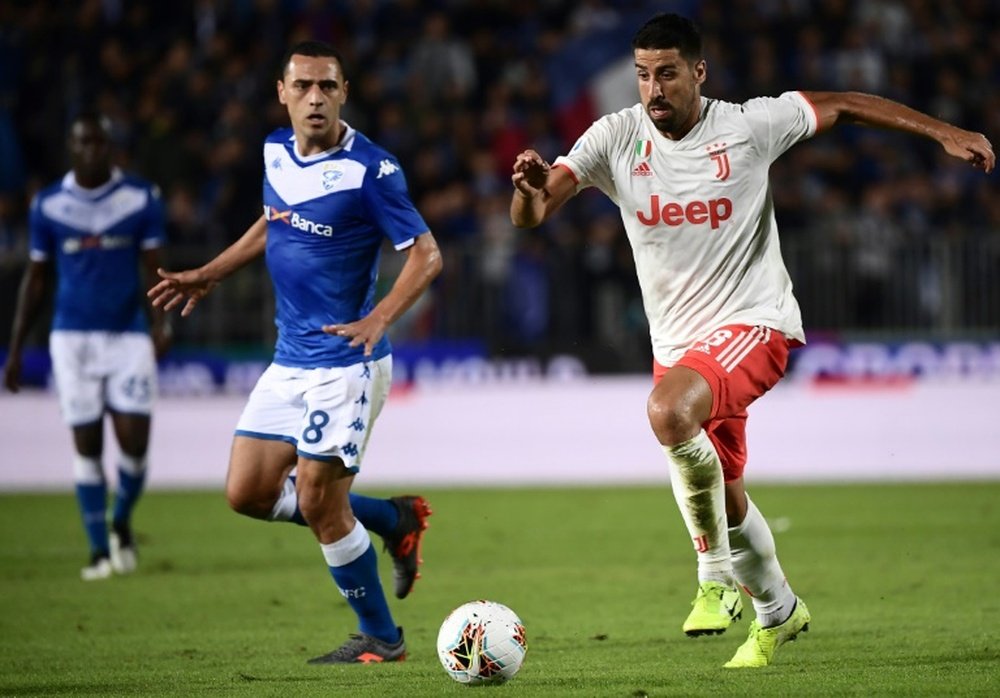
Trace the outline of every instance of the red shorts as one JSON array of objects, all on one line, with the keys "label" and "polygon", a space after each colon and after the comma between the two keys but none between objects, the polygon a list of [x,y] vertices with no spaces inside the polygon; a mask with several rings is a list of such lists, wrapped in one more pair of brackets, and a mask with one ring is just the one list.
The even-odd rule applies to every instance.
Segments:
[{"label": "red shorts", "polygon": [[[709,383],[713,397],[711,417],[702,425],[718,452],[727,482],[741,478],[747,459],[746,434],[747,407],[776,384],[784,374],[790,348],[799,344],[796,340],[789,340],[780,332],[763,326],[729,325],[709,333],[706,338],[694,344],[677,363],[696,371]],[[658,383],[669,369],[653,361],[654,383]]]}]

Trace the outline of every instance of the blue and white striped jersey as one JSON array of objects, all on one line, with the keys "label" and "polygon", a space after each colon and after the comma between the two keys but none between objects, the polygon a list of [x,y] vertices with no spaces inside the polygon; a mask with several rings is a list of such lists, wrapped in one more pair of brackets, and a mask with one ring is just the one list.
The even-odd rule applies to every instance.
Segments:
[{"label": "blue and white striped jersey", "polygon": [[[303,158],[296,153],[293,131],[289,128],[278,129],[266,138],[263,151],[265,168],[263,199],[267,230],[266,257],[276,296],[276,325],[279,333],[273,362],[286,366],[304,368],[347,366],[364,361],[363,346],[351,348],[347,339],[322,333],[322,325],[353,322],[367,315],[374,306],[379,253],[384,236],[399,250],[405,249],[429,228],[410,200],[404,175],[395,157],[349,126],[338,146],[324,152]],[[374,347],[371,360],[382,358],[392,351],[387,336]]]},{"label": "blue and white striped jersey", "polygon": [[78,185],[72,172],[67,173],[60,181],[40,191],[32,202],[30,214],[30,258],[35,261],[54,261],[58,278],[52,330],[113,331],[146,331],[147,325],[139,266],[140,251],[161,246],[165,240],[163,210],[156,187],[145,181],[114,169],[110,180],[99,188],[87,189]]}]

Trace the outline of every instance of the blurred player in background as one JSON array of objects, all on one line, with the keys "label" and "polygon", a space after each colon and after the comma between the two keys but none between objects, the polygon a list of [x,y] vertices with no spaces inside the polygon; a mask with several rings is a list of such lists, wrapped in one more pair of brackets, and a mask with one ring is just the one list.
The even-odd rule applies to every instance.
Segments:
[{"label": "blurred player in background", "polygon": [[655,386],[646,405],[650,424],[668,459],[673,492],[697,553],[699,590],[683,629],[690,636],[721,633],[741,615],[742,602],[737,583],[750,595],[756,614],[748,638],[725,667],[762,667],[772,662],[777,647],[808,628],[811,613],[789,586],[777,559],[772,531],[744,490],[747,407],[782,378],[790,348],[805,342],[799,308],[781,257],[768,180],[769,164],[794,144],[844,122],[887,128],[935,139],[947,153],[989,173],[996,159],[987,139],[879,97],[856,93],[792,92],[732,105],[700,95],[707,74],[699,32],[688,19],[663,13],[650,19],[634,36],[633,47],[641,104],[597,120],[552,168],[532,149],[519,154],[513,168],[512,221],[521,228],[541,225],[571,197],[586,187],[596,186],[618,205],[633,252],[651,333]]},{"label": "blurred player in background", "polygon": [[[62,414],[72,430],[75,448],[74,473],[77,497],[91,550],[90,563],[80,571],[83,580],[97,580],[134,571],[138,562],[131,522],[132,513],[145,485],[151,412],[156,392],[156,356],[166,350],[170,332],[161,312],[148,313],[143,296],[142,270],[149,280],[155,278],[164,239],[164,216],[157,188],[112,166],[109,124],[100,114],[87,112],[78,115],[72,123],[68,143],[72,169],[62,180],[41,191],[32,204],[30,215],[30,260],[18,294],[9,353],[4,372],[4,384],[11,392],[19,391],[24,340],[42,308],[53,266],[57,278],[54,314],[49,345]],[[110,535],[107,520],[107,486],[102,462],[104,413],[109,413],[120,451]]]},{"label": "blurred player in background", "polygon": [[[434,236],[411,202],[398,160],[339,118],[349,91],[342,60],[334,47],[318,42],[297,43],[286,55],[277,85],[278,100],[287,107],[292,127],[276,130],[264,142],[264,214],[239,240],[201,268],[177,273],[159,272],[164,279],[149,293],[155,305],[170,310],[185,301],[184,316],[219,282],[263,253],[275,288],[278,337],[274,358],[254,389],[237,426],[229,464],[226,495],[233,510],[255,518],[307,523],[317,538],[335,584],[359,617],[360,630],[334,652],[309,660],[316,664],[397,661],[406,658],[403,631],[393,620],[379,580],[376,556],[366,528],[381,534],[393,558],[397,597],[405,597],[416,578],[421,536],[430,512],[424,499],[410,496],[383,500],[349,494],[355,475],[359,472],[370,433],[392,383],[391,348],[385,332],[428,287],[442,267]],[[379,252],[384,237],[407,256],[401,272],[388,294],[377,305],[374,301]]]}]

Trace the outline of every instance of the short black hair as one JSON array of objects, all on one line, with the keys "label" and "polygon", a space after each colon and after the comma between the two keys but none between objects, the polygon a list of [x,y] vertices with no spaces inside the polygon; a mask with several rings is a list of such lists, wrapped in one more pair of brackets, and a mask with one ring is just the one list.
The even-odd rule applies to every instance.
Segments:
[{"label": "short black hair", "polygon": [[677,48],[683,59],[690,61],[697,61],[702,59],[702,44],[700,31],[690,19],[673,13],[659,13],[648,20],[635,34],[632,41],[632,49],[648,49],[652,50]]},{"label": "short black hair", "polygon": [[74,113],[68,125],[70,134],[77,123],[82,123],[95,124],[109,136],[111,132],[111,124],[110,119],[101,112],[95,108],[89,107],[83,107]]},{"label": "short black hair", "polygon": [[328,57],[336,59],[346,80],[346,68],[341,54],[331,45],[325,42],[312,40],[307,40],[296,43],[287,50],[283,57],[280,70],[279,79],[283,79],[293,55],[299,55],[311,57]]}]

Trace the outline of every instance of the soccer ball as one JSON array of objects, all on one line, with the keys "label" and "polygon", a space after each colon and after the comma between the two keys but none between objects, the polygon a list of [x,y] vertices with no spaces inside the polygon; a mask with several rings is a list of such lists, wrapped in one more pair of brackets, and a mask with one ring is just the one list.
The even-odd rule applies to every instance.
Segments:
[{"label": "soccer ball", "polygon": [[500,603],[484,600],[478,600],[463,604],[449,614],[442,624],[437,639],[438,656],[444,668],[453,679],[463,684],[501,684],[514,677],[522,665],[527,647],[525,629],[519,617],[509,608]]}]

